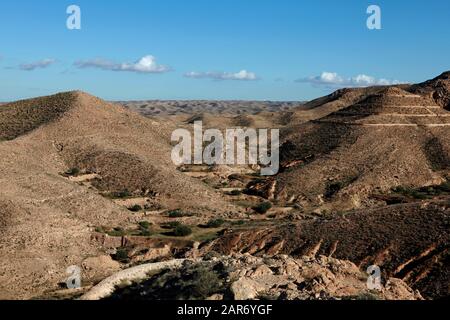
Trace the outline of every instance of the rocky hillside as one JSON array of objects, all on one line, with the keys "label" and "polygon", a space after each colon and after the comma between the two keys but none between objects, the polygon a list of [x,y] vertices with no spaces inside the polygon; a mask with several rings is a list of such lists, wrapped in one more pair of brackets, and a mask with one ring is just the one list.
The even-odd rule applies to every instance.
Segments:
[{"label": "rocky hillside", "polygon": [[90,243],[91,234],[97,226],[122,226],[132,223],[137,223],[138,215],[127,208],[135,206],[141,210],[162,211],[181,208],[195,214],[213,215],[225,215],[240,211],[224,201],[218,192],[202,183],[179,172],[171,161],[170,135],[173,129],[165,123],[148,119],[135,113],[82,92],[69,92],[56,95],[2,105],[0,109],[0,179],[2,186],[0,193],[1,212],[0,219],[0,256],[5,257],[0,264],[0,298],[17,298],[30,297],[40,293],[45,289],[56,287],[66,277],[65,272],[68,265],[79,265],[87,257],[102,254],[97,245]]},{"label": "rocky hillside", "polygon": [[[339,109],[324,117],[304,124],[289,126],[284,130],[281,149],[281,161],[283,169],[279,175],[252,188],[269,199],[301,204],[307,207],[327,207],[327,203],[332,203],[333,208],[344,210],[361,207],[369,207],[373,205],[369,197],[372,192],[386,192],[395,187],[420,187],[438,184],[444,182],[450,174],[450,112],[441,105],[444,89],[443,83],[448,83],[444,75],[426,84],[407,88],[391,87],[367,90],[375,92],[348,106],[341,98],[349,93],[336,94],[340,105]],[[434,87],[442,88],[437,91],[423,91]],[[439,92],[439,99],[431,92]]]},{"label": "rocky hillside", "polygon": [[126,299],[149,300],[158,299],[167,300],[190,299],[227,300],[231,299],[238,300],[357,300],[375,299],[380,300],[415,300],[422,299],[421,295],[407,286],[404,282],[398,279],[390,278],[383,282],[383,287],[380,291],[367,289],[367,274],[363,273],[352,263],[322,256],[315,258],[304,257],[295,259],[285,255],[281,255],[268,258],[260,258],[249,255],[236,254],[231,256],[211,257],[205,261],[186,260],[182,267],[171,270],[166,270],[136,284],[123,288],[117,289],[109,299]]},{"label": "rocky hillside", "polygon": [[428,298],[441,298],[450,295],[448,284],[450,283],[450,232],[450,200],[425,202],[386,206],[375,209],[368,209],[330,214],[321,218],[313,218],[305,214],[299,214],[298,221],[285,222],[278,225],[240,230],[230,230],[222,237],[200,248],[205,255],[212,250],[221,254],[240,253],[247,253],[259,256],[286,254],[296,257],[324,255],[351,261],[363,269],[373,264],[380,266],[385,277],[393,277],[401,279]]}]

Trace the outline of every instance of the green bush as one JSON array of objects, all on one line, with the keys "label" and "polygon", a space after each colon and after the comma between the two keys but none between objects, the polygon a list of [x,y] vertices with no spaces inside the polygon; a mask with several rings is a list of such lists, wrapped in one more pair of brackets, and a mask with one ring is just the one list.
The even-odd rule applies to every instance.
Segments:
[{"label": "green bush", "polygon": [[222,226],[226,221],[222,219],[212,219],[214,220],[210,220],[206,225],[206,227],[211,228],[218,228]]},{"label": "green bush", "polygon": [[183,237],[188,236],[192,234],[192,229],[189,227],[185,225],[179,225],[173,230],[173,234],[177,237]]},{"label": "green bush", "polygon": [[163,227],[167,228],[174,229],[182,224],[178,221],[173,221],[171,222],[170,222],[163,224]]},{"label": "green bush", "polygon": [[272,208],[272,204],[269,202],[265,202],[258,204],[259,205],[253,207],[252,209],[256,212],[260,214],[264,214]]},{"label": "green bush", "polygon": [[226,288],[221,276],[222,270],[215,266],[209,264],[193,265],[188,264],[180,269],[170,270],[166,270],[150,277],[149,279],[141,281],[125,288],[118,288],[109,299],[118,299],[132,301],[141,301],[168,300],[172,301],[191,300],[198,300],[202,301],[215,294],[225,294]]},{"label": "green bush", "polygon": [[148,229],[144,229],[140,230],[140,236],[147,237],[148,237],[152,236],[152,232]]},{"label": "green bush", "polygon": [[325,193],[325,197],[327,198],[331,198],[346,186],[345,185],[343,182],[336,182],[327,186],[327,188]]},{"label": "green bush", "polygon": [[118,227],[116,228],[115,228],[111,231],[108,232],[108,235],[114,237],[122,237],[126,235],[128,233],[123,228],[119,227]]},{"label": "green bush", "polygon": [[138,212],[142,210],[143,208],[139,205],[135,205],[133,206],[128,208],[128,210],[134,212]]},{"label": "green bush", "polygon": [[175,209],[177,210],[173,210],[168,212],[168,216],[171,218],[179,218],[184,216],[184,213],[179,209]]},{"label": "green bush", "polygon": [[128,253],[129,254],[128,250],[125,248],[119,248],[114,256],[114,258],[116,261],[123,262],[127,262],[129,259]]},{"label": "green bush", "polygon": [[139,221],[139,226],[144,229],[149,229],[151,225],[151,223],[147,221],[141,221],[140,223]]},{"label": "green bush", "polygon": [[424,190],[420,191],[409,187],[404,187],[400,186],[393,189],[393,192],[403,195],[403,196],[421,200],[427,199],[428,198],[427,193],[433,193],[432,189],[428,188],[427,189],[429,190]]}]

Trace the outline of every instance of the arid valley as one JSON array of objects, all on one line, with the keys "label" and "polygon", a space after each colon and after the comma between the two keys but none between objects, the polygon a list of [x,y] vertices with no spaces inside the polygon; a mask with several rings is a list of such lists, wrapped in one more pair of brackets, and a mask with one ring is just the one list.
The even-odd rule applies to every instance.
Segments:
[{"label": "arid valley", "polygon": [[[84,92],[76,91],[3,104],[0,108],[0,298],[9,299],[241,299],[442,299],[450,296],[450,71],[418,84],[343,89],[309,102],[210,101],[142,101],[108,102]],[[209,128],[280,128],[280,172],[273,176],[260,176],[258,166],[200,165],[175,166],[171,160],[171,133],[179,127],[190,129],[196,120]],[[382,289],[373,291],[367,288],[367,266],[378,265],[382,273]],[[81,288],[71,289],[66,286],[68,266],[81,267]]]}]

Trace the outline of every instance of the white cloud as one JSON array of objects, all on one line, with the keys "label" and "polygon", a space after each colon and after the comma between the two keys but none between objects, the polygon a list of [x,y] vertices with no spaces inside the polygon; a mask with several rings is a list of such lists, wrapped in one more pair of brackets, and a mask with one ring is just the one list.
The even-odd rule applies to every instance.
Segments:
[{"label": "white cloud", "polygon": [[247,71],[248,70],[242,70],[236,73],[220,72],[190,72],[185,74],[184,76],[190,78],[201,79],[210,78],[208,79],[221,80],[231,80],[252,81],[257,80],[259,79],[255,73]]},{"label": "white cloud", "polygon": [[397,80],[379,79],[374,77],[363,74],[358,75],[350,78],[346,78],[342,77],[336,73],[328,72],[323,72],[321,75],[312,77],[303,78],[296,80],[296,82],[305,83],[309,83],[313,85],[313,86],[331,88],[329,89],[334,89],[346,87],[362,87],[375,86],[390,85],[394,85],[403,83]]},{"label": "white cloud", "polygon": [[170,71],[170,69],[168,66],[160,65],[156,62],[156,58],[152,55],[148,55],[143,57],[134,63],[115,63],[107,60],[101,59],[88,60],[84,61],[79,61],[75,62],[75,66],[82,69],[87,68],[96,68],[104,70],[115,71],[129,72],[142,73],[162,73]]},{"label": "white cloud", "polygon": [[50,66],[55,63],[56,63],[56,60],[54,59],[44,59],[42,60],[29,63],[26,63],[19,65],[19,69],[26,71],[31,71],[37,69],[41,69],[46,68]]}]

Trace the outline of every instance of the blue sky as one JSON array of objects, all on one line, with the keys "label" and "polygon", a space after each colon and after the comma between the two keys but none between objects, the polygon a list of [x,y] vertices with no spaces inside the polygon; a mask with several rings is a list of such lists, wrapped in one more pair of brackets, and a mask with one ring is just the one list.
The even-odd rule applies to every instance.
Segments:
[{"label": "blue sky", "polygon": [[[326,94],[341,86],[363,85],[369,83],[419,82],[433,77],[450,68],[450,0],[393,0],[380,1],[348,0],[344,1],[326,0],[307,1],[295,0],[116,0],[112,1],[100,0],[1,0],[0,8],[0,102],[76,89],[80,89],[107,99],[218,99],[305,100]],[[382,30],[370,30],[366,27],[367,7],[372,4],[380,5],[382,15]],[[82,30],[68,30],[66,8],[73,3],[81,8]]]}]

